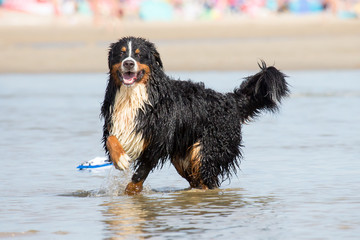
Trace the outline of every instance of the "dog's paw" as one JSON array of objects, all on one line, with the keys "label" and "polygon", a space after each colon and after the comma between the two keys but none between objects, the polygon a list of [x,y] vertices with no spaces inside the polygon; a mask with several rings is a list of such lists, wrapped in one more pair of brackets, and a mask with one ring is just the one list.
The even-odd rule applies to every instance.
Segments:
[{"label": "dog's paw", "polygon": [[136,195],[140,193],[143,189],[143,183],[144,181],[143,180],[137,183],[131,182],[127,185],[127,186],[125,190],[125,194],[130,195]]},{"label": "dog's paw", "polygon": [[115,167],[116,168],[120,170],[125,170],[129,168],[131,159],[127,154],[122,154],[118,159],[118,160],[113,161],[113,163]]}]

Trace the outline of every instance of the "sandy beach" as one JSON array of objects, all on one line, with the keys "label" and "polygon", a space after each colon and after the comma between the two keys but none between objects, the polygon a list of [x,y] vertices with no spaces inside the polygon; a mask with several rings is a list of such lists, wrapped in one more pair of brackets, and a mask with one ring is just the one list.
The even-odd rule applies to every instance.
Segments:
[{"label": "sandy beach", "polygon": [[124,36],[132,35],[144,37],[155,43],[163,59],[165,70],[172,71],[219,70],[229,71],[257,69],[257,63],[261,58],[269,64],[274,64],[279,68],[285,70],[338,69],[360,69],[360,20],[342,20],[328,15],[306,16],[293,16],[283,15],[256,19],[248,18],[226,19],[214,21],[180,22],[165,22],[117,21],[106,20],[95,25],[89,20],[80,21],[76,19],[60,19],[41,17],[36,18],[23,14],[17,13],[20,20],[9,22],[9,13],[0,12],[0,73],[60,72],[107,72],[107,53],[109,44]]}]

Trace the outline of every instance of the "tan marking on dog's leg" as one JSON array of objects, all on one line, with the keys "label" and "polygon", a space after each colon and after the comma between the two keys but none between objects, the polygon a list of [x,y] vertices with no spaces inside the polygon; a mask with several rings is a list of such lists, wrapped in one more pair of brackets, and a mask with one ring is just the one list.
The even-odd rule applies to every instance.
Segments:
[{"label": "tan marking on dog's leg", "polygon": [[205,184],[204,184],[202,177],[201,176],[200,170],[202,162],[201,161],[202,157],[201,152],[201,144],[200,142],[196,142],[190,149],[188,154],[186,157],[188,160],[190,164],[189,168],[190,176],[189,176],[191,179],[190,186],[193,188],[201,189],[205,190],[210,188]]},{"label": "tan marking on dog's leg", "polygon": [[107,140],[106,145],[110,155],[110,158],[116,168],[120,170],[124,170],[128,168],[130,164],[130,158],[125,152],[123,148],[118,140],[115,136],[109,136]]},{"label": "tan marking on dog's leg", "polygon": [[178,157],[173,157],[171,162],[180,176],[184,178],[189,181],[190,179],[188,178],[188,174],[186,174],[186,166],[184,169],[184,164],[187,164],[184,162],[185,160]]},{"label": "tan marking on dog's leg", "polygon": [[191,168],[191,176],[195,179],[200,179],[201,175],[200,177],[201,156],[201,152],[200,154],[201,147],[200,142],[197,142],[191,147],[190,151],[188,155]]},{"label": "tan marking on dog's leg", "polygon": [[141,181],[137,183],[131,182],[127,185],[127,186],[125,190],[125,194],[130,195],[136,195],[140,193],[143,189],[143,184],[144,180]]},{"label": "tan marking on dog's leg", "polygon": [[191,146],[188,150],[186,155],[184,158],[180,158],[176,156],[175,155],[172,159],[172,163],[179,174],[189,182],[191,188],[207,189],[208,187],[205,185],[203,183],[200,172],[201,162],[201,146],[200,142],[197,142]]}]

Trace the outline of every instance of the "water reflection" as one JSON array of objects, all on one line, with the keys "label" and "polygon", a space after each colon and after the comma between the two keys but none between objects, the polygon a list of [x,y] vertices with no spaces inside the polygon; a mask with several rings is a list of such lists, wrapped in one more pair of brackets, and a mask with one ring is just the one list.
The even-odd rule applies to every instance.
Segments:
[{"label": "water reflection", "polygon": [[[142,209],[141,205],[136,203],[135,199],[125,198],[120,201],[110,202],[103,204],[106,208],[103,214],[105,217],[106,229],[110,234],[110,239],[125,239],[128,237],[135,236],[141,236],[143,233],[143,226],[146,220],[146,210]],[[141,237],[138,239],[142,239]]]},{"label": "water reflection", "polygon": [[217,235],[216,229],[228,229],[229,236],[236,236],[230,234],[235,233],[235,229],[241,227],[250,220],[252,221],[257,218],[256,213],[258,209],[266,209],[268,205],[275,199],[271,197],[247,197],[242,194],[243,189],[235,189],[219,190],[207,191],[193,190],[170,192],[153,192],[149,194],[144,194],[132,197],[124,196],[120,196],[109,201],[103,204],[105,208],[103,212],[108,239],[132,239],[136,236],[137,239],[141,239],[159,236],[173,239],[199,235],[204,236],[205,231],[209,232],[205,236],[214,237]]}]

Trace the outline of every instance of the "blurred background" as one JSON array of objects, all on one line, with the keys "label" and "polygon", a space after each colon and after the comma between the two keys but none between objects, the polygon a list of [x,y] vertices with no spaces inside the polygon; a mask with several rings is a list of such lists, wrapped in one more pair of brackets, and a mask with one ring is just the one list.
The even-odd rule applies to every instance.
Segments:
[{"label": "blurred background", "polygon": [[[319,69],[360,68],[360,0],[200,0],[196,1],[180,0],[0,0],[0,72],[106,72],[107,49],[110,43],[126,35],[142,36],[156,43],[164,61],[166,70],[248,70],[257,68],[256,62],[262,59],[286,69]],[[27,64],[19,64],[19,57]],[[191,55],[191,62],[187,57]]]},{"label": "blurred background", "polygon": [[34,14],[53,16],[69,15],[76,15],[93,16],[95,21],[102,16],[109,16],[122,19],[141,19],[146,21],[157,20],[185,20],[216,19],[241,16],[246,15],[256,17],[287,12],[294,14],[328,12],[342,18],[356,18],[360,13],[360,5],[358,0],[197,0],[193,1],[187,0],[25,0],[0,0],[3,9],[19,11]]}]

